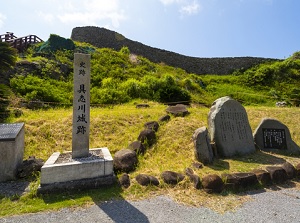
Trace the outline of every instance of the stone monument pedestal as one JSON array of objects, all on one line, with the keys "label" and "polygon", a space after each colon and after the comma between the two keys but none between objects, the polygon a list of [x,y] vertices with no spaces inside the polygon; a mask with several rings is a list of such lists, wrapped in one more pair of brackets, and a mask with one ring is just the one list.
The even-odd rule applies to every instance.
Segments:
[{"label": "stone monument pedestal", "polygon": [[51,192],[78,189],[86,189],[97,188],[101,186],[114,184],[115,180],[115,176],[113,170],[113,160],[111,154],[107,148],[98,148],[94,149],[89,149],[89,156],[83,158],[79,158],[73,159],[71,152],[64,153],[60,154],[59,152],[53,153],[41,169],[41,177],[40,186],[37,191],[40,193],[47,193]]},{"label": "stone monument pedestal", "polygon": [[0,124],[0,182],[11,180],[16,180],[17,169],[20,164],[22,164],[24,152],[24,138],[25,136],[24,123],[17,123],[13,124]]},{"label": "stone monument pedestal", "polygon": [[96,188],[105,185],[110,185],[114,183],[115,177],[113,170],[113,160],[109,150],[105,148],[89,149],[90,117],[90,55],[86,54],[74,53],[74,81],[73,114],[72,149],[72,152],[60,154],[59,152],[55,153],[49,158],[41,169],[41,177],[40,186],[38,190],[39,193],[44,193],[64,190]]}]

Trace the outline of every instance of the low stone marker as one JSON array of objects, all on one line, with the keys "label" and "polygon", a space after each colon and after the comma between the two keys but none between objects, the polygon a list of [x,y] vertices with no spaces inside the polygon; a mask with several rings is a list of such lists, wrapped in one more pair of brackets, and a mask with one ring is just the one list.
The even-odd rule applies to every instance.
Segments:
[{"label": "low stone marker", "polygon": [[254,141],[256,145],[260,150],[269,151],[278,151],[283,150],[292,153],[300,153],[300,147],[292,140],[290,132],[287,126],[277,120],[269,118],[264,118],[266,119],[263,119],[254,132]]},{"label": "low stone marker", "polygon": [[193,139],[194,147],[194,151],[196,159],[204,164],[204,165],[209,164],[213,162],[213,153],[210,142],[210,137],[208,131],[206,127],[201,127],[203,128],[198,128],[194,133],[192,139]]},{"label": "low stone marker", "polygon": [[247,114],[245,108],[238,102],[229,97],[223,97],[216,100],[213,104],[210,110],[208,117],[208,128],[210,133],[211,139],[215,144],[219,155],[225,157],[230,157],[236,155],[242,155],[251,153],[255,151],[255,147],[251,128],[249,123]]},{"label": "low stone marker", "polygon": [[18,166],[22,164],[24,152],[24,140],[25,134],[24,127],[24,123],[17,123],[13,124],[0,124],[0,182],[11,180],[15,180],[17,176],[17,170]]}]

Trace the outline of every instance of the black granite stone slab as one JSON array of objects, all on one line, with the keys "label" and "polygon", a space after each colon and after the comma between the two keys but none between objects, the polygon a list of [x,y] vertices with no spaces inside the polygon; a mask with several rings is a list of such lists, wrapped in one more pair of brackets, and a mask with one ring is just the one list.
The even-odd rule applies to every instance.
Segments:
[{"label": "black granite stone slab", "polygon": [[21,130],[23,128],[24,124],[25,123],[15,123],[11,124],[0,124],[0,141],[14,141]]}]

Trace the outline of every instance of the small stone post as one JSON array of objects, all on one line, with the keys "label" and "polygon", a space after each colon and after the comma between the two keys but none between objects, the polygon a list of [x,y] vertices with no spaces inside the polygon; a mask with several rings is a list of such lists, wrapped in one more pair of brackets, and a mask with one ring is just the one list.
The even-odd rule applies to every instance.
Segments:
[{"label": "small stone post", "polygon": [[84,157],[88,156],[89,152],[89,141],[90,119],[90,54],[74,53],[74,85],[73,112],[73,121],[72,144],[72,158],[77,158]]}]

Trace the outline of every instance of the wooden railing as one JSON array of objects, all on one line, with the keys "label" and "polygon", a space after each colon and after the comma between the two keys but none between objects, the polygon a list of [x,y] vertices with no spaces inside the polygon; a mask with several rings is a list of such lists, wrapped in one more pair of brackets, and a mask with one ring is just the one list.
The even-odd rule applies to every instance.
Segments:
[{"label": "wooden railing", "polygon": [[12,47],[16,48],[19,52],[21,52],[25,49],[31,44],[39,43],[44,41],[37,36],[35,35],[30,35],[23,37],[17,38],[12,32],[8,32],[5,34],[0,35],[1,42],[5,42],[9,43]]}]

